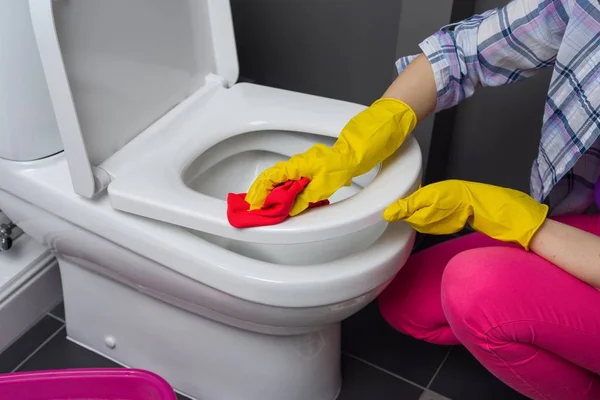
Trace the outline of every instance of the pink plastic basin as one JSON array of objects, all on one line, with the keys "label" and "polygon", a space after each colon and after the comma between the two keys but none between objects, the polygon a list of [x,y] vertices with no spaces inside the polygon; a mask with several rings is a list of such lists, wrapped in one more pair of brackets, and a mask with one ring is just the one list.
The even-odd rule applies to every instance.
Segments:
[{"label": "pink plastic basin", "polygon": [[16,373],[0,375],[0,399],[5,400],[176,400],[176,397],[170,385],[163,379],[157,375],[146,371],[131,369],[87,369],[83,370],[71,370],[49,371]]}]

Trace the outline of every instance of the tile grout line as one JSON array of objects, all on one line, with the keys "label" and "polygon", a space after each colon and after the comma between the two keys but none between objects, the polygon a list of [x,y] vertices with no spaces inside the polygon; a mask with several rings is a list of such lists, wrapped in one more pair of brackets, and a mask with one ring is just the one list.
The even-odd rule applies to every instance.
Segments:
[{"label": "tile grout line", "polygon": [[31,330],[47,316],[49,316],[47,314],[43,314],[40,318],[28,326],[16,337],[1,351],[0,352],[1,355],[4,350],[6,350],[13,345],[29,332]]},{"label": "tile grout line", "polygon": [[30,354],[14,368],[13,368],[11,372],[15,372],[17,371],[28,361],[35,355],[46,345],[66,327],[63,325],[60,327],[45,340]]},{"label": "tile grout line", "polygon": [[55,315],[51,312],[48,312],[47,315],[64,324],[66,324],[65,320]]},{"label": "tile grout line", "polygon": [[355,360],[359,361],[363,363],[384,373],[411,385],[423,390],[428,390],[423,386],[418,384],[410,380],[389,371],[383,368],[363,359],[354,355],[347,353],[343,353],[347,356]]},{"label": "tile grout line", "polygon": [[434,373],[432,377],[426,387],[427,390],[429,390],[434,381],[443,367],[445,363],[449,357],[453,349],[454,348],[450,348],[439,366]]}]

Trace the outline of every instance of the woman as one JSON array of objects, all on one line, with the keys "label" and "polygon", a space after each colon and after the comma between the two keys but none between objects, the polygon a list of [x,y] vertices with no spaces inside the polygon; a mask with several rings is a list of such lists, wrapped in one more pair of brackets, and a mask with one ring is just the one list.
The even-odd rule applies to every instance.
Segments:
[{"label": "woman", "polygon": [[[302,212],[310,203],[325,199],[356,176],[364,173],[396,151],[417,123],[433,112],[455,106],[481,86],[497,86],[521,80],[548,66],[554,68],[545,108],[539,153],[531,173],[531,196],[509,189],[462,181],[445,181],[426,186],[389,206],[383,214],[387,221],[404,221],[422,233],[445,234],[457,232],[468,222],[477,232],[414,254],[380,298],[380,308],[387,321],[395,328],[417,338],[444,345],[462,344],[490,371],[513,388],[534,399],[600,399],[600,259],[600,221],[598,215],[582,215],[593,202],[593,184],[600,174],[600,67],[600,3],[583,0],[515,0],[507,5],[444,28],[420,44],[423,54],[398,60],[399,76],[380,99],[349,122],[332,148],[318,145],[261,173],[246,196],[253,209],[260,207],[274,184],[307,176],[311,182],[295,203],[291,216]],[[547,219],[548,212],[556,218]]]}]

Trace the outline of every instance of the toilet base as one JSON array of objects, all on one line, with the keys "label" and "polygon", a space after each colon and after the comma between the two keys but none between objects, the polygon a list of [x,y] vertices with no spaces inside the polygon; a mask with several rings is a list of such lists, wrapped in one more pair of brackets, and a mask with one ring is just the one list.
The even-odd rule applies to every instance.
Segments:
[{"label": "toilet base", "polygon": [[65,304],[67,333],[71,340],[126,366],[150,370],[164,377],[175,389],[192,398],[206,400],[335,400],[341,386],[340,355],[340,324],[333,324],[303,335],[281,336],[262,334],[240,329],[205,318],[168,304],[113,280],[89,271],[73,262],[59,257]]}]

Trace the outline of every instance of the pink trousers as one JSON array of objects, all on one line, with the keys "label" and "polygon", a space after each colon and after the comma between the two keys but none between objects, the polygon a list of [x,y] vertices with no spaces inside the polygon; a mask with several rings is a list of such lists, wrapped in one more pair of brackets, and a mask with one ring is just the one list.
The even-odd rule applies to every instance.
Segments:
[{"label": "pink trousers", "polygon": [[[442,345],[464,345],[485,367],[506,384],[530,398],[554,400],[600,399],[600,291],[582,282],[535,254],[475,233],[443,243],[413,255],[391,284],[380,297],[379,304],[383,317],[396,329],[415,338]],[[582,215],[556,219],[600,236],[600,215]]]}]

